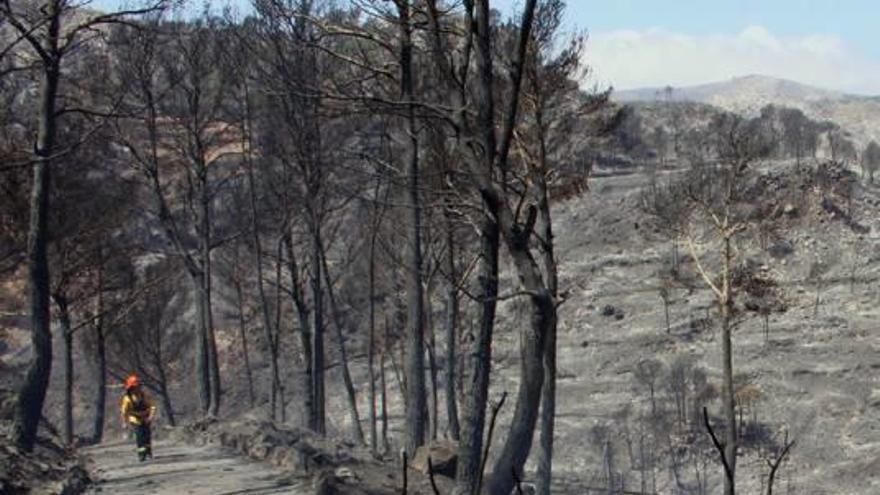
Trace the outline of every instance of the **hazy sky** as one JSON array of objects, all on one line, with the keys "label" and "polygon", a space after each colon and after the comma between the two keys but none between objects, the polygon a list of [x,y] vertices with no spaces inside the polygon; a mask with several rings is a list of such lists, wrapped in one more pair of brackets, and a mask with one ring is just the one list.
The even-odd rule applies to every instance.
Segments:
[{"label": "hazy sky", "polygon": [[[586,29],[590,35],[586,60],[594,69],[594,82],[612,84],[618,89],[667,85],[681,86],[715,81],[743,75],[764,74],[843,91],[880,94],[880,2],[871,0],[568,0],[568,28]],[[523,0],[493,0],[492,6],[506,12],[521,4]],[[119,0],[95,0],[94,5],[107,7],[117,5]],[[247,8],[249,0],[231,0],[232,5]]]}]

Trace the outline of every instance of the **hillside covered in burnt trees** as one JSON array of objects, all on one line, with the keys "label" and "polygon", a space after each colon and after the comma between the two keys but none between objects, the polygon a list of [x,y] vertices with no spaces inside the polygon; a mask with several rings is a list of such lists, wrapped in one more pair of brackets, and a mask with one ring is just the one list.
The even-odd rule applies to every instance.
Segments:
[{"label": "hillside covered in burnt trees", "polygon": [[[332,493],[398,493],[401,486],[415,492],[506,495],[514,493],[773,493],[825,493],[839,485],[854,493],[870,493],[871,456],[880,452],[878,402],[870,377],[874,363],[876,244],[880,146],[861,128],[770,98],[747,110],[676,97],[674,90],[623,94],[593,84],[587,34],[564,28],[564,0],[526,0],[509,16],[485,0],[360,1],[254,0],[246,14],[206,7],[199,15],[181,14],[170,1],[140,2],[117,12],[100,12],[76,1],[0,1],[0,420],[2,424],[1,486],[25,491],[30,471],[50,462],[54,478],[65,469],[83,477],[72,457],[87,452],[103,462],[117,462],[118,401],[126,375],[137,374],[158,406],[158,434],[181,457],[210,457],[212,444],[289,470]],[[145,475],[120,464],[120,487]],[[252,478],[231,480],[229,487],[245,489]]]}]

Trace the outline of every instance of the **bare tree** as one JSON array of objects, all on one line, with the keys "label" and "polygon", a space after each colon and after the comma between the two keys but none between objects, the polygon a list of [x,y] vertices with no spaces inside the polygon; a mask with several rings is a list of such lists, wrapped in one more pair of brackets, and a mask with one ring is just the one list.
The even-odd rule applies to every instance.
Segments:
[{"label": "bare tree", "polygon": [[[183,347],[181,339],[199,337],[180,330],[180,318],[188,302],[184,294],[177,291],[176,287],[181,281],[174,271],[175,267],[165,260],[146,269],[143,275],[143,285],[150,289],[141,297],[132,298],[133,304],[125,313],[109,337],[112,353],[111,370],[121,379],[133,372],[142,377],[144,384],[159,397],[164,417],[171,427],[177,423],[170,391],[172,364],[180,360]],[[133,286],[129,290],[137,292],[139,287]]]},{"label": "bare tree", "polygon": [[805,116],[801,110],[789,108],[780,108],[776,109],[782,128],[782,138],[788,155],[796,158],[797,166],[801,166],[803,158],[810,157],[815,156],[818,144],[819,131],[815,123]]},{"label": "bare tree", "polygon": [[[260,232],[261,230],[257,205],[257,195],[254,174],[254,164],[251,154],[250,131],[252,127],[250,107],[250,96],[246,75],[241,79],[245,109],[245,119],[243,123],[243,136],[247,136],[245,158],[247,169],[248,185],[251,214],[251,223],[252,249],[254,253],[254,263],[256,275],[256,279],[266,342],[269,350],[270,370],[270,408],[272,417],[275,418],[277,413],[277,397],[282,385],[280,379],[278,360],[278,350],[275,344],[275,333],[281,331],[276,327],[274,331],[270,315],[270,308],[264,285],[263,264],[263,250]],[[285,408],[282,392],[280,408]]]},{"label": "bare tree", "polygon": [[329,304],[339,352],[340,367],[347,399],[354,440],[362,445],[366,443],[360,421],[360,416],[357,406],[356,392],[354,386],[349,367],[349,359],[343,332],[343,328],[347,326],[346,321],[337,303],[334,287],[326,257],[326,253],[322,253],[322,269],[325,279]]},{"label": "bare tree", "polygon": [[[248,327],[253,316],[250,303],[248,299],[249,277],[250,271],[246,263],[243,242],[230,242],[222,253],[222,261],[218,266],[218,274],[231,286],[235,299],[230,303],[236,310],[235,318],[238,324],[238,336],[241,350],[248,393],[248,401],[250,408],[254,407],[256,400],[256,394],[251,363],[250,346],[248,336],[249,332]],[[244,205],[237,205],[236,209],[239,214],[243,214]],[[244,203],[243,198],[236,203]]]},{"label": "bare tree", "polygon": [[[736,296],[735,273],[738,256],[737,242],[748,239],[762,219],[768,219],[767,215],[760,215],[760,189],[755,187],[753,163],[771,152],[771,144],[760,130],[761,122],[725,116],[713,123],[716,139],[714,147],[720,161],[695,165],[683,180],[672,184],[652,196],[647,203],[647,211],[657,217],[660,227],[678,232],[686,241],[689,253],[705,285],[713,294],[720,316],[722,327],[723,414],[725,424],[723,449],[719,449],[725,469],[725,494],[732,495],[735,491],[735,476],[738,439],[736,424],[733,376],[732,330],[734,325]],[[708,252],[716,255],[711,260],[701,246],[712,246]]]},{"label": "bare tree", "polygon": [[667,278],[661,275],[659,290],[658,288],[659,295],[663,304],[665,318],[666,332],[667,334],[671,333],[669,309],[672,297],[671,293],[672,289],[671,281]]},{"label": "bare tree", "polygon": [[[319,6],[308,0],[266,0],[255,3],[260,22],[256,43],[251,53],[259,61],[257,67],[258,80],[268,103],[277,110],[263,114],[260,131],[254,134],[269,163],[278,163],[285,186],[278,193],[282,211],[295,208],[301,212],[307,238],[308,282],[311,298],[311,323],[306,326],[307,306],[298,280],[292,280],[292,295],[299,318],[306,365],[303,375],[307,395],[305,405],[308,427],[321,434],[326,432],[324,286],[322,255],[326,252],[325,228],[332,205],[329,187],[332,175],[331,160],[325,142],[331,120],[325,112],[325,104],[320,88],[326,76],[322,71],[330,65],[318,55],[329,48],[321,44],[328,38],[320,38],[318,23],[309,22],[318,14]],[[283,230],[289,239],[284,240],[291,278],[298,278],[300,269],[295,257],[294,218],[283,217]],[[289,194],[295,190],[296,202]]]},{"label": "bare tree", "polygon": [[835,126],[830,126],[826,133],[829,148],[831,155],[831,159],[845,164],[857,161],[858,153],[850,135]]},{"label": "bare tree", "polygon": [[[74,388],[74,319],[78,317],[88,318],[88,304],[96,294],[103,291],[95,274],[106,261],[103,253],[113,234],[123,226],[129,212],[123,205],[132,197],[132,187],[114,176],[112,170],[99,168],[95,163],[102,163],[102,159],[109,155],[106,148],[95,143],[68,154],[66,166],[57,172],[52,198],[55,210],[50,217],[49,260],[54,276],[51,285],[51,297],[58,311],[59,333],[61,344],[61,367],[64,379],[62,435],[68,444],[73,444],[74,438],[73,396]],[[80,126],[69,123],[61,134],[62,139],[72,133],[83,132]]]},{"label": "bare tree", "polygon": [[459,412],[457,400],[457,375],[458,351],[457,342],[459,338],[460,311],[459,294],[459,272],[456,261],[459,252],[454,225],[449,208],[444,208],[444,226],[446,235],[445,258],[446,284],[446,330],[445,337],[447,346],[445,356],[446,366],[444,380],[446,395],[446,410],[448,425],[448,434],[449,438],[456,441],[460,439],[460,433]]},{"label": "bare tree", "polygon": [[39,103],[37,110],[38,131],[32,159],[33,180],[31,191],[27,251],[28,277],[32,340],[34,355],[24,382],[19,392],[13,433],[16,443],[22,450],[31,451],[34,445],[51,369],[52,356],[50,326],[50,279],[47,255],[47,246],[51,167],[62,151],[57,142],[58,123],[62,115],[70,109],[59,103],[59,92],[62,82],[62,69],[65,58],[89,38],[88,33],[101,24],[123,22],[126,17],[144,13],[162,6],[161,2],[145,9],[94,15],[68,23],[70,13],[77,5],[69,0],[53,0],[41,6],[23,1],[3,0],[0,4],[0,16],[17,34],[13,43],[23,42],[34,54],[40,82]]},{"label": "bare tree", "polygon": [[790,441],[788,439],[788,434],[786,433],[782,446],[773,452],[774,456],[765,460],[770,470],[768,476],[766,495],[772,495],[775,480],[777,472],[796,443],[794,440]]},{"label": "bare tree", "polygon": [[107,368],[104,305],[105,298],[104,293],[105,287],[104,264],[108,258],[105,254],[104,249],[98,249],[98,268],[95,275],[95,282],[96,292],[94,312],[90,322],[90,326],[94,333],[94,358],[95,392],[93,405],[94,413],[91,442],[97,444],[103,440],[105,422],[106,400]]},{"label": "bare tree", "polygon": [[[377,243],[383,218],[385,213],[390,187],[385,187],[382,193],[383,177],[377,167],[376,174],[376,180],[369,209],[370,215],[369,221],[368,282],[369,315],[368,358],[368,389],[370,440],[370,448],[375,455],[378,451],[377,410],[375,364],[375,357],[377,349],[377,314]],[[382,387],[381,394],[381,401],[383,424],[383,446],[387,451],[387,415],[385,398],[384,375],[384,351],[382,353],[380,370]]]},{"label": "bare tree", "polygon": [[656,401],[655,395],[657,382],[660,378],[664,368],[663,362],[653,359],[647,359],[639,362],[634,371],[634,376],[637,381],[648,389],[651,407],[651,415],[655,416],[657,412]]},{"label": "bare tree", "polygon": [[[466,395],[458,474],[458,492],[472,493],[479,474],[478,455],[482,441],[494,314],[497,295],[498,249],[502,238],[510,253],[522,287],[531,304],[532,318],[528,327],[523,328],[521,381],[514,414],[507,440],[497,458],[487,486],[491,493],[507,493],[512,489],[531,448],[532,437],[537,421],[543,387],[546,343],[555,326],[558,301],[555,284],[555,264],[552,260],[552,250],[543,249],[551,267],[546,274],[535,258],[530,241],[533,236],[552,235],[550,229],[537,234],[536,225],[542,215],[542,201],[546,202],[546,161],[538,160],[528,176],[531,182],[537,181],[535,194],[524,195],[507,182],[514,177],[509,158],[519,114],[521,91],[528,59],[537,2],[525,2],[521,22],[501,32],[508,36],[511,56],[509,61],[492,51],[493,36],[487,1],[465,2],[463,17],[467,31],[462,55],[451,61],[446,52],[446,42],[441,30],[445,24],[434,2],[428,4],[431,43],[435,62],[446,85],[443,97],[452,102],[452,108],[465,108],[472,94],[477,116],[472,120],[463,112],[447,114],[456,132],[457,142],[471,173],[473,187],[479,192],[482,201],[480,278],[482,285],[480,296],[483,306],[480,331],[474,342],[471,362],[472,384]],[[473,92],[468,91],[464,81],[472,64],[474,71]],[[509,63],[509,78],[496,78],[495,69]],[[501,101],[500,125],[496,125],[495,100]],[[507,87],[504,98],[497,98],[499,84]],[[466,139],[480,144],[467,151]],[[549,227],[549,218],[541,218],[541,223]],[[469,64],[472,49],[475,63]],[[548,428],[548,439],[552,437],[552,430]],[[542,242],[549,243],[551,238],[545,237]]]},{"label": "bare tree", "polygon": [[830,263],[819,260],[816,260],[810,264],[808,273],[806,278],[815,286],[815,295],[813,307],[813,316],[818,317],[821,299],[821,293],[825,283],[824,279],[831,267]]},{"label": "bare tree", "polygon": [[[606,105],[609,92],[583,95],[573,82],[583,79],[588,71],[581,65],[586,38],[582,32],[564,40],[560,29],[566,5],[564,1],[551,0],[537,5],[528,56],[525,60],[523,98],[524,105],[523,121],[517,134],[516,143],[530,188],[530,199],[538,212],[533,239],[540,261],[540,272],[550,296],[557,306],[563,299],[559,287],[557,259],[555,254],[554,233],[550,205],[550,181],[566,157],[553,152],[555,142],[570,131],[569,124],[576,114],[585,119]],[[543,361],[544,374],[540,401],[541,407],[539,447],[537,453],[537,492],[542,495],[550,495],[556,408],[556,345],[557,321],[552,317],[545,327],[546,339]]]},{"label": "bare tree", "polygon": [[880,145],[876,142],[871,140],[862,153],[860,165],[861,165],[863,179],[867,180],[868,184],[873,184],[874,176],[875,173],[880,166]]},{"label": "bare tree", "polygon": [[406,168],[407,186],[407,221],[409,229],[407,268],[407,317],[408,327],[405,338],[406,342],[407,361],[405,367],[407,381],[406,396],[406,419],[407,451],[412,454],[424,443],[427,429],[426,424],[427,410],[424,357],[424,300],[422,290],[422,272],[423,266],[421,240],[421,200],[419,194],[420,173],[419,154],[419,140],[415,110],[415,71],[413,33],[412,2],[408,0],[396,0],[399,31],[398,41],[399,49],[401,99],[404,103],[404,113],[406,140],[404,164]]}]

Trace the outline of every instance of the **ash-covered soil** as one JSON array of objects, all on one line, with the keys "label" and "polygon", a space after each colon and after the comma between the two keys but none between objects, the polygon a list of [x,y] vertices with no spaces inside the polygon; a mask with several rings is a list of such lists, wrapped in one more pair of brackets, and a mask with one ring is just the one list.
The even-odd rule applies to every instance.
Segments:
[{"label": "ash-covered soil", "polygon": [[[702,425],[691,416],[677,421],[674,389],[684,390],[685,410],[703,402],[715,418],[720,414],[720,403],[711,393],[698,395],[721,384],[720,334],[708,290],[676,283],[670,290],[670,330],[667,334],[659,273],[669,264],[673,244],[654,234],[638,206],[644,175],[595,179],[587,196],[560,204],[553,210],[562,288],[572,292],[561,308],[559,335],[559,369],[555,468],[559,479],[558,493],[583,493],[607,486],[610,471],[614,486],[639,493],[643,481],[659,493],[720,493],[721,470]],[[857,189],[851,220],[827,205],[834,195],[808,189],[806,205],[798,207],[787,230],[772,245],[786,247],[777,250],[741,245],[742,257],[758,262],[779,281],[788,310],[770,315],[768,334],[760,317],[744,317],[734,332],[734,369],[743,391],[744,435],[750,435],[738,462],[737,478],[742,493],[760,493],[770,468],[765,462],[787,438],[797,442],[777,475],[776,493],[819,494],[880,494],[880,371],[878,309],[878,189],[870,186]],[[499,331],[497,372],[492,395],[517,389],[517,334]],[[660,361],[653,415],[648,385],[634,377],[641,360]],[[514,301],[502,306],[498,327],[511,329],[519,311]],[[818,311],[815,304],[818,282],[809,278],[812,265],[822,265]],[[696,280],[684,247],[679,246],[683,274]],[[787,165],[767,166],[768,172],[787,177]],[[868,230],[852,227],[853,221]]]},{"label": "ash-covered soil", "polygon": [[[637,204],[649,175],[637,173],[596,177],[585,195],[553,206],[561,285],[569,296],[560,309],[558,395],[554,494],[606,493],[609,484],[626,491],[671,494],[720,493],[721,469],[702,424],[693,412],[705,404],[714,425],[719,425],[720,335],[710,294],[698,281],[683,245],[678,247],[683,280],[669,287],[669,329],[667,333],[659,273],[669,266],[673,244],[655,233]],[[767,334],[761,317],[744,317],[734,332],[734,367],[742,393],[742,422],[746,445],[737,462],[740,493],[761,493],[769,470],[765,459],[772,458],[786,439],[797,442],[777,474],[775,492],[798,494],[880,494],[880,368],[877,284],[880,280],[879,217],[880,189],[871,185],[857,188],[852,205],[818,187],[797,192],[807,201],[794,207],[779,205],[791,218],[777,239],[762,248],[754,244],[738,246],[744,256],[778,279],[788,310],[770,314]],[[499,303],[491,395],[494,401],[505,391],[513,395],[518,387],[518,326],[526,319],[523,303],[514,299]],[[235,341],[231,332],[220,332],[222,358],[227,365],[224,417],[237,417],[247,410],[243,375],[237,372]],[[348,417],[337,366],[327,374],[331,434],[337,438],[348,437]],[[361,416],[367,431],[366,362],[359,333],[350,335],[349,345]],[[402,439],[402,407],[397,379],[390,363],[387,373],[391,441]],[[658,362],[653,408],[647,383],[637,378],[640,362]],[[183,379],[171,393],[183,412],[193,407],[189,385]],[[258,384],[265,385],[268,376],[259,341],[252,355]],[[493,446],[500,445],[513,409],[510,403],[501,412]],[[790,177],[791,163],[761,166],[783,184]],[[288,423],[299,424],[297,390],[288,388]],[[286,383],[296,383],[297,362],[282,362]],[[515,289],[515,275],[507,270],[502,277],[502,293]],[[111,392],[107,417],[115,418],[115,402]],[[435,303],[435,321],[442,322],[442,304]],[[440,408],[440,435],[446,422],[442,402]],[[438,347],[445,347],[437,322]],[[335,343],[328,342],[333,364]],[[88,433],[86,425],[78,423],[78,431]],[[115,458],[112,446],[104,455]],[[174,375],[187,376],[183,368]]]},{"label": "ash-covered soil", "polygon": [[[553,212],[561,287],[569,296],[560,308],[554,494],[608,493],[608,484],[623,492],[662,494],[720,494],[722,469],[698,413],[704,404],[719,432],[721,371],[720,330],[710,292],[703,287],[683,245],[678,245],[681,279],[669,288],[669,328],[667,332],[659,272],[669,268],[673,244],[655,233],[638,205],[649,175],[640,172],[595,178],[588,194],[555,205]],[[851,209],[839,195],[814,187],[796,188],[792,163],[770,163],[760,167],[781,184],[780,208],[789,218],[779,236],[762,248],[757,242],[740,245],[741,259],[756,263],[777,280],[787,311],[770,314],[766,333],[763,319],[754,314],[741,318],[734,332],[734,369],[741,398],[743,448],[738,459],[737,479],[740,493],[764,493],[771,461],[787,440],[796,442],[777,474],[774,493],[808,494],[880,494],[880,367],[877,283],[880,279],[880,215],[880,187],[856,187]],[[514,398],[519,382],[518,326],[528,320],[525,305],[514,299],[499,303],[490,400],[496,401],[505,390]],[[330,409],[335,419],[334,431],[345,435],[348,419],[338,377],[330,374]],[[402,408],[393,371],[388,372],[392,441],[402,439]],[[641,361],[658,361],[653,412],[648,386],[635,375]],[[499,446],[514,408],[509,401],[500,414],[493,445]],[[351,366],[356,383],[366,384],[365,362],[356,358]],[[515,289],[515,273],[502,273],[502,293]],[[360,411],[367,411],[365,385],[358,390]],[[788,208],[784,198],[790,193],[804,203]],[[682,418],[677,417],[676,389],[682,401]],[[440,402],[441,436],[446,411]],[[675,177],[676,171],[663,172],[663,180]],[[831,180],[842,180],[837,169]],[[445,346],[438,329],[438,346]]]}]

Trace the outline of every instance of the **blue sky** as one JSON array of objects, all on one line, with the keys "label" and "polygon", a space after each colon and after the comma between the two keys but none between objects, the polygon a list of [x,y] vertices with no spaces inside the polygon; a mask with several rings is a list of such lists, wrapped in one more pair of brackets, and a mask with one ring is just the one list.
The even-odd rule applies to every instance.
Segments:
[{"label": "blue sky", "polygon": [[[671,84],[675,86],[690,85],[758,73],[849,92],[880,94],[880,3],[873,0],[568,0],[568,27],[588,30],[590,37],[586,62],[594,68],[592,82],[611,84],[620,89]],[[506,12],[512,12],[523,0],[494,0],[492,6]],[[95,0],[94,5],[108,8],[118,4],[119,0]],[[246,7],[248,0],[232,0],[231,4]]]},{"label": "blue sky", "polygon": [[[569,18],[592,31],[659,28],[690,34],[735,33],[750,25],[761,25],[775,34],[785,36],[807,35],[821,33],[843,35],[854,43],[879,52],[876,36],[878,5],[875,0],[672,0],[666,1],[656,0],[568,0]],[[508,6],[521,4],[521,0],[495,0],[498,5]]]}]

